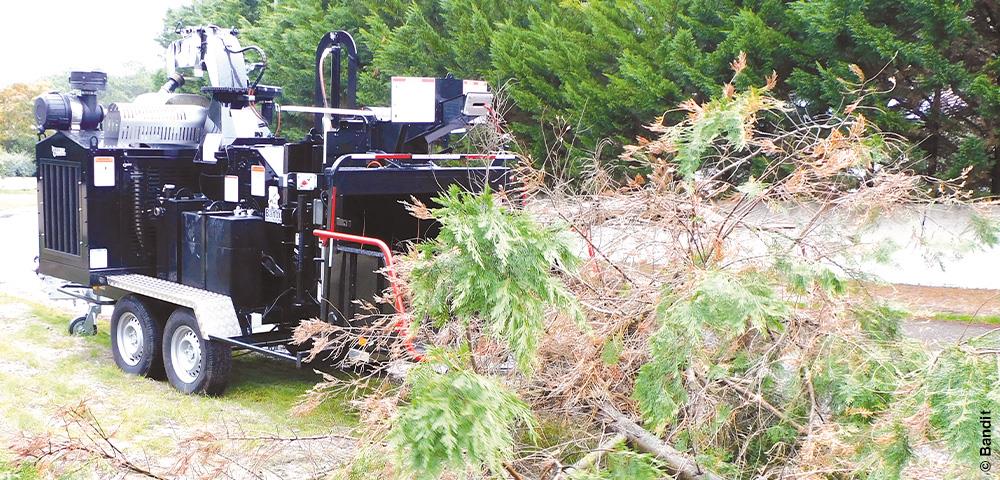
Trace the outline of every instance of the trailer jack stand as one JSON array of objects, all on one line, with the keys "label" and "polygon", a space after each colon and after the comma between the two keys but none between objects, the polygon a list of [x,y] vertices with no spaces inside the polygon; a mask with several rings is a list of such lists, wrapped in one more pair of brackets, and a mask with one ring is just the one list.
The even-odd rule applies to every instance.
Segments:
[{"label": "trailer jack stand", "polygon": [[[70,321],[68,328],[69,334],[75,336],[87,336],[96,335],[97,331],[96,321],[103,305],[113,305],[114,302],[103,299],[90,288],[82,285],[67,284],[57,290],[61,293],[82,300],[88,303],[88,309],[85,315],[76,318]],[[73,290],[81,290],[81,293],[74,292]]]},{"label": "trailer jack stand", "polygon": [[76,318],[69,323],[69,333],[73,336],[91,336],[97,334],[96,318],[100,311],[100,304],[91,304],[86,314]]}]

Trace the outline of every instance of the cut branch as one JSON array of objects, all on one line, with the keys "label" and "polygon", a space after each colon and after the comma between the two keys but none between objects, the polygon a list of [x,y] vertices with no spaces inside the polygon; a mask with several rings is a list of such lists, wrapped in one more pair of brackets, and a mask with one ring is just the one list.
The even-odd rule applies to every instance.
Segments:
[{"label": "cut branch", "polygon": [[635,448],[655,456],[667,464],[668,470],[680,480],[722,480],[723,478],[700,467],[692,458],[677,450],[631,420],[609,403],[603,403],[598,406],[601,413],[611,421],[611,427],[616,431],[625,436]]}]

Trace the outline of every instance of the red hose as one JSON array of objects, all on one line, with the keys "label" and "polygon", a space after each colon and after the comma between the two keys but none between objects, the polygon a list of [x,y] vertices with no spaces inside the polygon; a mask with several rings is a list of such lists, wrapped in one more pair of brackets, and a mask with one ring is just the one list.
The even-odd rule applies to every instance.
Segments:
[{"label": "red hose", "polygon": [[324,243],[328,240],[333,240],[349,242],[377,247],[383,255],[391,287],[393,292],[395,308],[399,316],[392,326],[396,333],[402,336],[406,350],[418,361],[422,360],[423,355],[419,353],[415,347],[404,322],[406,314],[402,296],[394,268],[393,255],[387,244],[380,239],[319,229],[315,229],[312,233]]}]

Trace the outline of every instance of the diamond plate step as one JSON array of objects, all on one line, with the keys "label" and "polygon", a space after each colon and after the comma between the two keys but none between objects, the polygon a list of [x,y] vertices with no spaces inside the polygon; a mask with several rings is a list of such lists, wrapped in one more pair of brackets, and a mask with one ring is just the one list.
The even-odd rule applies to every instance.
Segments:
[{"label": "diamond plate step", "polygon": [[231,298],[225,295],[153,277],[136,274],[106,276],[107,284],[111,287],[164,301],[170,303],[190,308],[194,311],[203,338],[207,339],[211,337],[222,338],[239,337],[242,333]]}]

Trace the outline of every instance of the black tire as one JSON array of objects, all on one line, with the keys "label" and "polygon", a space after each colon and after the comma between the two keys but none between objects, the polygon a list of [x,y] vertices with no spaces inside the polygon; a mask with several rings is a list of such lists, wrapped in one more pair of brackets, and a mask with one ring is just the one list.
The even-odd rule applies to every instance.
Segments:
[{"label": "black tire", "polygon": [[97,327],[96,324],[92,325],[91,332],[84,331],[84,324],[86,320],[86,316],[81,316],[71,321],[68,328],[68,331],[71,336],[89,336],[96,335],[97,331]]},{"label": "black tire", "polygon": [[127,295],[116,302],[110,325],[112,353],[116,364],[121,370],[129,374],[158,379],[162,379],[164,374],[161,353],[161,345],[163,329],[163,320],[141,297],[134,295]]},{"label": "black tire", "polygon": [[194,394],[221,395],[226,389],[232,364],[231,346],[219,342],[206,340],[202,337],[194,312],[187,308],[178,308],[168,318],[164,332],[162,351],[167,378],[173,387],[186,394]]}]

